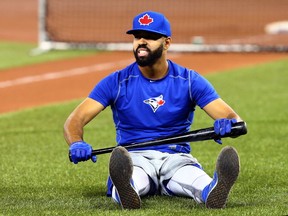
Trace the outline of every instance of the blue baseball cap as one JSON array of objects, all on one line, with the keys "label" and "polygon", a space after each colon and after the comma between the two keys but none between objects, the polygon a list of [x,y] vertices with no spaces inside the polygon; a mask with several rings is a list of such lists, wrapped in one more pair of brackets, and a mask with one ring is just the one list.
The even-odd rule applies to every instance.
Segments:
[{"label": "blue baseball cap", "polygon": [[125,33],[129,34],[133,34],[138,31],[146,31],[163,35],[167,37],[171,37],[171,31],[170,24],[168,20],[163,14],[156,12],[151,11],[147,11],[137,15],[134,19],[133,22],[133,29],[130,30]]}]

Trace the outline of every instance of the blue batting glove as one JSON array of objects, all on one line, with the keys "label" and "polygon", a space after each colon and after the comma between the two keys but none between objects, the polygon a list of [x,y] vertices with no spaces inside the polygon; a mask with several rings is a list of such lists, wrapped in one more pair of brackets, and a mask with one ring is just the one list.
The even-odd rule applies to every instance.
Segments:
[{"label": "blue batting glove", "polygon": [[87,143],[83,141],[78,141],[71,144],[69,150],[71,157],[72,162],[75,164],[82,161],[86,161],[90,159],[95,163],[97,160],[97,159],[96,155],[91,156],[92,150],[92,146]]},{"label": "blue batting glove", "polygon": [[[224,136],[226,134],[231,132],[231,130],[233,123],[236,123],[237,121],[236,119],[232,119],[222,118],[223,119],[219,119],[215,120],[214,125],[214,130],[217,135]],[[215,139],[215,142],[219,143],[217,144],[222,144],[222,142],[220,138],[219,139]]]}]

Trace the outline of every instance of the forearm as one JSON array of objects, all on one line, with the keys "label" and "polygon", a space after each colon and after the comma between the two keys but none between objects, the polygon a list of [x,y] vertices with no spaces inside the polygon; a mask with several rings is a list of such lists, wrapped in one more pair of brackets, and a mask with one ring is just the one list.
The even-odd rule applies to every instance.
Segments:
[{"label": "forearm", "polygon": [[206,113],[214,120],[223,118],[232,119],[236,119],[237,121],[238,122],[243,121],[239,115],[227,104],[221,99],[217,99],[209,104],[203,108]]},{"label": "forearm", "polygon": [[84,125],[79,121],[78,121],[71,117],[69,117],[66,121],[64,125],[64,137],[68,145],[69,145],[74,142],[83,140],[84,131],[83,129]]},{"label": "forearm", "polygon": [[96,101],[89,98],[86,98],[70,115],[66,121],[64,125],[64,137],[69,146],[73,142],[79,141],[83,141],[84,131],[84,126],[88,123],[99,113],[104,109],[103,105]]}]

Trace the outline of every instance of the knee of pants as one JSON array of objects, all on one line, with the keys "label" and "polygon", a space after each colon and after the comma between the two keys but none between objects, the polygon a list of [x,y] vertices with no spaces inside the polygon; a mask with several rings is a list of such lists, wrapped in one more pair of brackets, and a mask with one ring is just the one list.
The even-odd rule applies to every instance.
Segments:
[{"label": "knee of pants", "polygon": [[140,196],[151,195],[153,195],[157,193],[157,188],[154,182],[150,176],[141,168],[136,166],[134,166],[132,178],[134,183],[135,188]]},{"label": "knee of pants", "polygon": [[201,195],[203,190],[211,181],[212,180],[210,176],[206,174],[203,170],[198,167],[194,166],[184,166],[175,172],[171,179],[167,182],[166,187],[169,190],[167,191],[173,194],[173,195],[189,197],[193,198],[198,202],[202,202],[202,197]]}]

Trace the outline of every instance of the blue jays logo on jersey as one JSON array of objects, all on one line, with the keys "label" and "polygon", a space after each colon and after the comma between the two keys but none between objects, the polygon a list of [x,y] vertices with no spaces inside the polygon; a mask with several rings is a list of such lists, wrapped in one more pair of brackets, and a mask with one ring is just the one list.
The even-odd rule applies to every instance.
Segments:
[{"label": "blue jays logo on jersey", "polygon": [[156,112],[159,107],[164,105],[165,104],[165,100],[163,99],[163,95],[160,95],[160,96],[152,98],[147,99],[143,101],[145,103],[149,105],[150,105],[150,106],[155,114],[155,112]]}]

